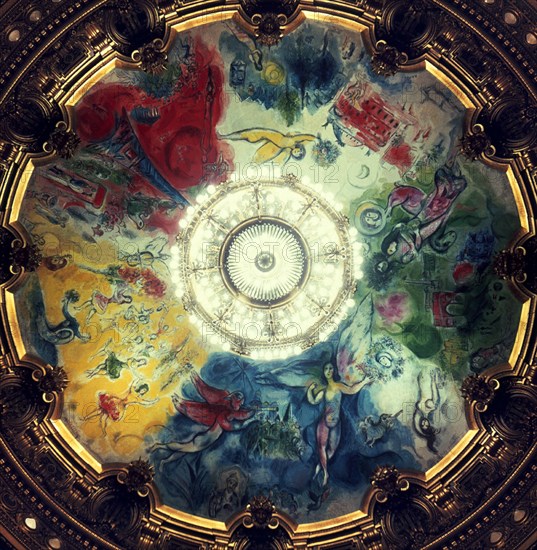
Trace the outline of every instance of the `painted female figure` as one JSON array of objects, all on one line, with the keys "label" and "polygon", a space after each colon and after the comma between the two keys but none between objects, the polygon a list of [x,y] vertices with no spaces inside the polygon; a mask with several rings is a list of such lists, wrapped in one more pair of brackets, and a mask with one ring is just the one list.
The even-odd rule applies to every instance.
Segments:
[{"label": "painted female figure", "polygon": [[322,469],[323,473],[322,485],[326,487],[328,480],[328,462],[333,456],[338,447],[341,433],[340,418],[341,399],[343,394],[350,395],[356,394],[365,386],[373,382],[369,378],[365,378],[359,382],[349,385],[334,379],[335,368],[330,362],[323,367],[323,372],[326,382],[326,386],[320,387],[314,382],[309,386],[306,394],[309,402],[314,405],[323,402],[323,410],[317,425],[316,435],[317,449],[319,456],[319,463],[316,468],[314,476],[315,478]]}]

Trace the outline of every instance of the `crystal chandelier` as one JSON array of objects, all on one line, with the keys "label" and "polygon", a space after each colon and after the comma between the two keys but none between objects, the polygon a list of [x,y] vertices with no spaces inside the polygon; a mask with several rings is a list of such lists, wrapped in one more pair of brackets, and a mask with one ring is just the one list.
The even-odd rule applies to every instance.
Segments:
[{"label": "crystal chandelier", "polygon": [[361,271],[363,245],[356,240],[357,232],[341,212],[341,205],[332,202],[331,197],[324,195],[320,185],[306,185],[293,176],[281,179],[229,182],[216,187],[210,186],[197,199],[198,206],[188,208],[180,224],[181,231],[172,250],[173,276],[177,294],[207,343],[257,359],[277,359],[297,354],[332,334],[354,305],[353,296]]}]

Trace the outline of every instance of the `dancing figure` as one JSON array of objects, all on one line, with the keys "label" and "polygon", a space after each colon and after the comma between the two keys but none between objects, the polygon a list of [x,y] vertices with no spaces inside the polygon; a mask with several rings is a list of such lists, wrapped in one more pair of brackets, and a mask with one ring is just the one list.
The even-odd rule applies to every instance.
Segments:
[{"label": "dancing figure", "polygon": [[140,405],[146,407],[154,404],[160,399],[146,399],[140,398],[150,389],[146,383],[138,387],[138,396],[132,396],[134,381],[129,387],[125,395],[120,396],[106,392],[98,392],[96,410],[81,418],[85,422],[98,418],[100,423],[103,435],[107,435],[106,431],[109,421],[118,422],[123,419],[128,408],[134,405]]},{"label": "dancing figure", "polygon": [[132,301],[132,296],[126,293],[129,288],[125,282],[121,282],[118,284],[114,285],[112,296],[107,296],[101,292],[96,290],[92,293],[91,298],[82,303],[80,306],[73,308],[78,311],[87,308],[88,312],[86,319],[86,325],[96,313],[102,314],[105,313],[110,303],[120,304],[131,303]]}]

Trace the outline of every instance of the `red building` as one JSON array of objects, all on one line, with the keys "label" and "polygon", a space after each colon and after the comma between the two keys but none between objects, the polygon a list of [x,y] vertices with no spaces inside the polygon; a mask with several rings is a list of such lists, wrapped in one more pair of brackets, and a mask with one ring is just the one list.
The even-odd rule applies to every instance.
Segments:
[{"label": "red building", "polygon": [[[333,121],[343,130],[344,134],[350,138],[350,145],[358,146],[362,144],[376,152],[385,149],[383,153],[383,160],[398,167],[402,173],[412,166],[413,158],[407,140],[411,142],[417,139],[422,132],[417,120],[410,112],[405,111],[403,106],[389,104],[383,100],[378,93],[374,92],[368,83],[356,83],[348,86],[339,96],[336,101],[334,113],[338,119]],[[414,130],[409,132],[410,127]]]},{"label": "red building", "polygon": [[455,327],[455,318],[450,311],[449,305],[453,303],[457,303],[457,299],[460,293],[452,292],[435,292],[433,295],[433,311],[434,325],[441,327]]}]

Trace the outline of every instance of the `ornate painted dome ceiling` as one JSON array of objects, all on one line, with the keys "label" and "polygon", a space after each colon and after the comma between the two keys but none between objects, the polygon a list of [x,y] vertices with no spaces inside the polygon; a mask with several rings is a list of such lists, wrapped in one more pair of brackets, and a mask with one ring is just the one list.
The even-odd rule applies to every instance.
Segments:
[{"label": "ornate painted dome ceiling", "polygon": [[[65,154],[31,159],[6,197],[4,225],[28,244],[11,243],[11,261],[31,269],[3,288],[2,311],[14,364],[34,365],[33,377],[46,401],[57,403],[48,423],[59,444],[95,477],[131,464],[117,479],[170,518],[216,531],[246,509],[271,502],[286,525],[316,531],[360,521],[371,501],[371,479],[378,508],[415,490],[401,472],[424,485],[463,459],[483,436],[475,411],[485,412],[500,384],[487,373],[511,373],[517,367],[532,320],[528,291],[513,285],[513,277],[528,285],[528,265],[521,254],[502,253],[534,228],[520,168],[500,164],[501,144],[485,135],[482,120],[475,118],[474,97],[428,61],[401,73],[389,69],[390,54],[403,64],[409,57],[380,42],[372,59],[370,38],[360,26],[301,15],[281,38],[271,26],[256,33],[247,17],[218,17],[179,27],[168,39],[166,62],[160,38],[132,54],[149,71],[113,61],[96,68],[82,86],[72,88],[66,103],[73,134],[61,122],[43,148]],[[105,517],[122,499],[118,495],[95,504],[94,517]],[[40,103],[29,96],[27,112],[39,118]],[[9,385],[0,385],[0,396],[10,408]],[[488,154],[486,164],[471,158]]]}]

